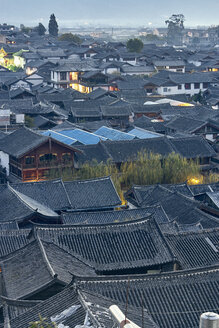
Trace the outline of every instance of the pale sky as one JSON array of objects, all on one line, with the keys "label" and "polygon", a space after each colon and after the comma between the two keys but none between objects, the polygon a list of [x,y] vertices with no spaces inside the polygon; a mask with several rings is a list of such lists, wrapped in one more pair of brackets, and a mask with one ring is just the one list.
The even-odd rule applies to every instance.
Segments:
[{"label": "pale sky", "polygon": [[34,26],[41,22],[47,27],[50,14],[54,13],[60,26],[71,27],[79,24],[83,25],[90,24],[118,25],[141,26],[163,26],[165,20],[173,14],[184,14],[186,18],[185,26],[208,25],[219,25],[219,0],[210,0],[206,1],[202,0],[139,0],[0,0],[0,24],[5,22],[19,26],[22,23],[28,26]]}]

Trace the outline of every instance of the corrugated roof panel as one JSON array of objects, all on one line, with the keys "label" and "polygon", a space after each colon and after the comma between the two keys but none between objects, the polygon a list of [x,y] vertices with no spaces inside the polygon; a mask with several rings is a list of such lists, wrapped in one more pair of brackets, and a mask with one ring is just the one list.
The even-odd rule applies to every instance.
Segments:
[{"label": "corrugated roof panel", "polygon": [[111,128],[105,127],[107,126],[103,126],[96,131],[95,130],[95,134],[102,136],[108,139],[113,141],[122,140],[132,140],[136,137],[135,136],[130,134],[131,133],[125,133]]},{"label": "corrugated roof panel", "polygon": [[66,130],[60,131],[60,133],[71,138],[73,138],[85,145],[94,144],[95,144],[99,143],[102,138],[102,140],[106,140],[106,139],[100,136],[95,135],[97,134],[90,133],[79,129],[75,129],[73,130]]},{"label": "corrugated roof panel", "polygon": [[54,139],[65,144],[70,145],[74,144],[78,141],[76,139],[66,136],[61,133],[56,132],[51,130],[49,130],[42,133],[45,136],[49,136]]},{"label": "corrugated roof panel", "polygon": [[155,138],[162,136],[161,135],[151,132],[148,131],[140,128],[134,128],[133,130],[129,131],[129,133],[135,136],[140,139],[144,139]]}]

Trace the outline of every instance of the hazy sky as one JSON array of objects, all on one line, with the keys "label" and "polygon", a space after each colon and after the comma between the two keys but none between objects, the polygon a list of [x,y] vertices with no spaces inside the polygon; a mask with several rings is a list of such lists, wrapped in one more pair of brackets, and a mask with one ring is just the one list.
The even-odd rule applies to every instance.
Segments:
[{"label": "hazy sky", "polygon": [[84,25],[92,23],[97,24],[120,25],[129,25],[160,26],[164,25],[164,21],[173,14],[183,13],[186,18],[185,25],[189,26],[202,25],[219,25],[219,0],[144,0],[0,0],[0,23],[12,23],[18,26],[21,22],[27,25],[34,26],[40,21],[47,27],[50,14],[54,12],[60,26],[71,27],[79,23]]}]

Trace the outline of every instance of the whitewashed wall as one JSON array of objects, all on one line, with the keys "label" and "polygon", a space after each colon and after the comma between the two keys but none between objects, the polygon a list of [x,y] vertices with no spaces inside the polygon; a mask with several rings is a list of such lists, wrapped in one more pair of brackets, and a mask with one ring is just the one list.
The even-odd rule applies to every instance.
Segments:
[{"label": "whitewashed wall", "polygon": [[6,172],[8,176],[9,174],[9,155],[5,153],[2,151],[0,151],[0,163],[3,168],[6,168]]}]

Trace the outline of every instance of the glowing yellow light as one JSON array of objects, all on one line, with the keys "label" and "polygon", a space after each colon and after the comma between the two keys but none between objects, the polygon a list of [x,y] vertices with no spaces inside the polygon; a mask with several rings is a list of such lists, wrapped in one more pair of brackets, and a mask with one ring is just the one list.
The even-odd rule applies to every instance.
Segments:
[{"label": "glowing yellow light", "polygon": [[192,179],[191,177],[188,181],[187,180],[188,184],[193,185],[201,183],[200,182],[200,180],[198,178],[194,177]]},{"label": "glowing yellow light", "polygon": [[193,107],[193,105],[189,103],[182,103],[177,106],[185,107],[183,106],[188,107]]}]

